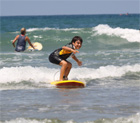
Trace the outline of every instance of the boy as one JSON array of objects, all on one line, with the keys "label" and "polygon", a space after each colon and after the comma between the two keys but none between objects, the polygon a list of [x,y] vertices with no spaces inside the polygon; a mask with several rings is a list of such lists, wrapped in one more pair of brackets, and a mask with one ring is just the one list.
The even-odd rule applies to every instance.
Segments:
[{"label": "boy", "polygon": [[62,46],[64,47],[58,49],[51,53],[49,57],[49,61],[52,63],[57,64],[63,67],[61,67],[60,76],[60,81],[67,80],[68,80],[68,76],[70,71],[72,67],[72,65],[69,61],[65,60],[71,55],[72,58],[76,61],[79,66],[83,65],[82,64],[82,62],[76,58],[77,57],[73,54],[79,53],[78,49],[80,49],[82,45],[83,40],[82,39],[81,37],[77,36],[75,36],[70,43],[65,46]]}]

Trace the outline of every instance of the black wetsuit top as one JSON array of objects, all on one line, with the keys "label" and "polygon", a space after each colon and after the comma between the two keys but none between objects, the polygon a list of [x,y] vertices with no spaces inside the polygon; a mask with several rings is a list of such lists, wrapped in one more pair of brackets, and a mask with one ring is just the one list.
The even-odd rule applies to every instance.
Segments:
[{"label": "black wetsuit top", "polygon": [[[59,64],[62,60],[66,60],[72,53],[72,52],[65,50],[61,48],[58,49],[51,53],[49,57],[49,61],[55,64]],[[64,46],[68,47],[72,49],[75,49],[73,45],[71,43]]]},{"label": "black wetsuit top", "polygon": [[20,35],[17,42],[16,47],[16,49],[15,49],[17,52],[24,51],[26,47],[26,43],[25,38],[27,36],[22,36]]}]

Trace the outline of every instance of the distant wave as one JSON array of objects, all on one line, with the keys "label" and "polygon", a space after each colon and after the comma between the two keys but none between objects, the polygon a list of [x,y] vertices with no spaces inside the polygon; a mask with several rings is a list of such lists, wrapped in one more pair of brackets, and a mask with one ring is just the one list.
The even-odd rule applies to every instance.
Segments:
[{"label": "distant wave", "polygon": [[[93,31],[95,31],[97,32],[93,35],[100,35],[105,34],[111,36],[118,36],[127,40],[130,42],[140,42],[140,31],[135,29],[122,28],[118,27],[117,28],[113,28],[106,24],[101,24],[97,26],[92,28]],[[49,30],[56,30],[67,31],[78,30],[82,30],[85,28],[67,28],[63,29],[55,28],[50,28],[47,27],[43,28],[31,28],[27,29],[27,32],[31,32],[35,31],[44,30],[42,31]]]},{"label": "distant wave", "polygon": [[42,31],[49,30],[62,30],[66,31],[75,30],[81,30],[78,28],[67,28],[63,29],[55,28],[50,28],[47,27],[43,28],[31,28],[27,29],[27,32],[31,32],[35,31],[44,30]]},{"label": "distant wave", "polygon": [[[140,31],[135,29],[124,28],[116,27],[118,28],[113,28],[106,24],[101,24],[92,28],[86,28],[86,31],[85,28],[66,28],[62,29],[58,28],[51,28],[47,27],[43,28],[31,28],[27,29],[27,32],[42,31],[52,30],[57,31],[74,31],[71,33],[78,33],[79,31],[86,34],[87,33],[91,35],[91,36],[102,35],[104,34],[110,36],[115,36],[120,37],[127,40],[129,42],[140,42]],[[19,31],[15,31],[17,32],[13,32],[15,33],[19,33]]]},{"label": "distant wave", "polygon": [[[26,66],[24,67],[5,67],[1,69],[0,70],[0,74],[1,78],[0,80],[0,84],[5,83],[11,83],[13,82],[18,83],[23,81],[34,82],[34,83],[45,82],[49,83],[50,81],[54,81],[55,73],[56,73],[61,70],[57,69],[44,67],[36,67]],[[69,79],[93,79],[109,77],[120,77],[124,75],[128,72],[140,72],[140,64],[135,64],[135,65],[117,66],[111,66],[113,65],[106,66],[102,66],[97,69],[89,68],[72,68],[71,72],[69,76]]]},{"label": "distant wave", "polygon": [[[28,32],[40,31],[53,30],[57,30],[66,31],[77,30],[81,30],[81,28],[64,28],[66,29],[53,28],[46,27],[44,28],[30,28],[25,30]],[[18,31],[14,32],[11,33],[21,33]]]},{"label": "distant wave", "polygon": [[100,35],[105,34],[111,36],[118,36],[122,38],[126,39],[130,42],[140,42],[140,31],[139,30],[124,28],[126,29],[118,27],[116,28],[111,28],[109,25],[105,24],[101,24],[93,28],[93,31],[96,31],[95,35]]}]

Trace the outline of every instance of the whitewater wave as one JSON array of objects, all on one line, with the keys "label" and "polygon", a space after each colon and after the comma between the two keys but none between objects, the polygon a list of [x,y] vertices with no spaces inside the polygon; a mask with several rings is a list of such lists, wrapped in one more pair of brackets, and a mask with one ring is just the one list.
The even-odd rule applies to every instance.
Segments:
[{"label": "whitewater wave", "polygon": [[[94,121],[87,121],[82,123],[99,123],[97,122],[106,123],[131,123],[129,122],[134,123],[139,123],[140,121],[140,113],[137,113],[137,114],[127,117],[124,118],[122,117],[114,119],[101,119]],[[18,123],[22,123],[20,122],[25,123],[48,123],[46,122],[52,123],[56,122],[67,123],[77,123],[76,121],[70,120],[66,121],[62,121],[58,119],[45,119],[39,120],[35,119],[31,119],[25,118],[27,119],[23,118],[17,118],[12,120],[1,122],[2,123],[16,123],[14,122]]]},{"label": "whitewater wave", "polygon": [[96,35],[100,35],[105,34],[111,36],[118,36],[127,40],[130,42],[140,42],[140,31],[139,30],[124,28],[126,29],[118,27],[117,28],[113,28],[106,24],[101,24],[99,25],[95,27],[94,26],[92,30],[97,32],[93,35],[95,36]]},{"label": "whitewater wave", "polygon": [[[1,69],[0,70],[0,77],[1,75],[0,84],[15,82],[13,83],[18,83],[24,81],[32,82],[37,83],[42,82],[51,83],[49,82],[56,80],[54,79],[59,79],[59,75],[58,73],[56,77],[55,74],[60,71],[59,69],[43,67],[36,67],[27,66],[23,67],[5,67]],[[99,69],[87,68],[72,68],[71,73],[70,71],[69,79],[85,79],[83,80],[90,79],[88,80],[93,79],[109,77],[120,77],[128,73],[129,72],[140,72],[140,65],[138,64],[134,64],[136,65],[117,66],[113,66],[109,65],[110,66],[104,66],[97,68]]]}]

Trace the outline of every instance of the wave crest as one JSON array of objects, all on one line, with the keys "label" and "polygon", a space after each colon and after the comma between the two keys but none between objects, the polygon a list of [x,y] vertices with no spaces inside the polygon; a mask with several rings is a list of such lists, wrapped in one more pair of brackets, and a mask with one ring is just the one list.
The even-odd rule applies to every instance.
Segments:
[{"label": "wave crest", "polygon": [[106,24],[101,24],[93,28],[93,31],[96,31],[95,35],[100,35],[105,34],[111,36],[118,36],[127,40],[130,42],[140,42],[140,31],[138,30],[125,28],[125,29],[119,27],[115,28],[113,28]]}]

